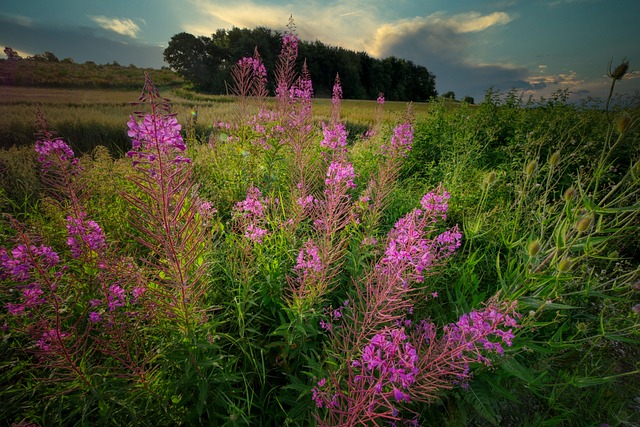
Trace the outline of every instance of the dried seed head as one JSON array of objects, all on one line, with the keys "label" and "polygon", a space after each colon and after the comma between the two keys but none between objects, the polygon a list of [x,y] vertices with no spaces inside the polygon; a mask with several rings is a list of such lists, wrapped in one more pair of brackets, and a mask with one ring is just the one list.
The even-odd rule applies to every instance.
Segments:
[{"label": "dried seed head", "polygon": [[569,187],[564,193],[564,196],[563,196],[566,202],[568,202],[573,199],[574,196],[575,198],[576,193],[575,189],[573,187]]},{"label": "dried seed head", "polygon": [[626,59],[612,71],[611,72],[611,67],[608,74],[612,79],[618,80],[621,80],[627,72],[629,68],[629,63]]},{"label": "dried seed head", "polygon": [[571,268],[572,266],[572,262],[570,258],[566,257],[565,257],[558,263],[557,267],[560,272],[564,273],[568,272]]},{"label": "dried seed head", "polygon": [[584,232],[588,230],[591,226],[593,221],[593,216],[589,215],[579,220],[576,226],[576,227],[579,232]]},{"label": "dried seed head", "polygon": [[541,248],[541,244],[538,240],[534,240],[536,241],[531,242],[528,247],[528,253],[530,257],[534,257],[535,256],[540,252]]},{"label": "dried seed head", "polygon": [[525,173],[527,176],[531,176],[535,171],[537,167],[538,164],[536,160],[531,160],[533,161],[529,162],[525,169]]},{"label": "dried seed head", "polygon": [[559,163],[560,159],[560,151],[558,150],[551,155],[548,161],[549,163],[552,167],[556,166]]},{"label": "dried seed head", "polygon": [[632,119],[629,115],[625,113],[621,117],[620,116],[616,122],[616,127],[618,131],[618,132],[622,133],[626,132],[629,128],[631,124]]}]

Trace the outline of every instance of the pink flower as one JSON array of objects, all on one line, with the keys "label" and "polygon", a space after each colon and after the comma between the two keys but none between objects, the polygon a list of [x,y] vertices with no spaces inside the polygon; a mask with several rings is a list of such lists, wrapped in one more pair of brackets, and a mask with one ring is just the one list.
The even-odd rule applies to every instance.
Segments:
[{"label": "pink flower", "polygon": [[93,323],[97,323],[101,321],[102,317],[100,313],[96,312],[91,312],[89,315],[89,320]]}]

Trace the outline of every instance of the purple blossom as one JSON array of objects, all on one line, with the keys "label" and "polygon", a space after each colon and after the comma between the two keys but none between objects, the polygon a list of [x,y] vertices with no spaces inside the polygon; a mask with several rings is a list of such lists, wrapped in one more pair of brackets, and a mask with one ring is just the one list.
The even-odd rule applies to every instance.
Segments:
[{"label": "purple blossom", "polygon": [[252,241],[256,243],[263,243],[263,237],[268,234],[267,230],[257,226],[254,224],[249,224],[246,229],[245,233],[245,237]]},{"label": "purple blossom", "polygon": [[133,302],[137,303],[140,298],[141,297],[145,294],[147,289],[145,287],[137,286],[138,287],[134,287],[131,293],[133,297]]},{"label": "purple blossom", "polygon": [[269,233],[262,225],[265,217],[265,206],[269,201],[262,196],[262,194],[258,188],[252,186],[247,193],[247,197],[243,201],[236,203],[234,210],[235,215],[244,231],[244,236],[255,243],[262,243],[263,237]]},{"label": "purple blossom", "polygon": [[341,123],[333,123],[328,125],[324,123],[322,123],[323,140],[320,143],[321,146],[329,148],[335,150],[346,147],[347,141],[347,131],[345,125]]},{"label": "purple blossom", "polygon": [[50,247],[42,245],[38,246],[32,245],[28,247],[21,243],[11,250],[11,256],[4,248],[0,252],[0,277],[11,277],[13,281],[24,282],[29,280],[31,276],[31,271],[35,266],[35,262],[46,269],[56,266],[60,261],[58,254]]},{"label": "purple blossom", "polygon": [[341,84],[339,76],[337,75],[333,86],[332,93],[332,103],[335,104],[339,103],[343,96],[343,93]]},{"label": "purple blossom", "polygon": [[137,121],[135,116],[131,116],[127,124],[129,128],[128,135],[132,140],[132,144],[133,150],[128,152],[127,156],[139,159],[133,162],[135,165],[142,164],[152,164],[157,160],[159,155],[169,157],[171,162],[176,163],[190,163],[190,159],[181,156],[178,154],[186,150],[186,146],[180,133],[181,127],[175,116],[171,115],[160,116],[160,115],[145,114],[141,121]]},{"label": "purple blossom", "polygon": [[378,105],[382,105],[386,102],[385,101],[384,93],[380,92],[378,95],[377,99],[376,101]]},{"label": "purple blossom", "polygon": [[293,270],[300,272],[299,273],[302,277],[306,277],[307,275],[311,275],[322,272],[324,268],[317,244],[310,238],[303,246],[303,247],[299,252],[297,259],[297,263]]},{"label": "purple blossom", "polygon": [[111,285],[109,288],[109,292],[107,297],[107,301],[108,307],[110,311],[115,311],[116,308],[124,306],[126,303],[126,294],[125,290],[118,285]]},{"label": "purple blossom", "polygon": [[418,357],[416,349],[408,340],[403,328],[394,328],[374,335],[363,349],[361,357],[353,366],[361,368],[358,377],[364,383],[359,387],[373,386],[380,394],[389,389],[397,401],[410,401],[410,396],[408,392],[404,392],[400,390],[408,390],[415,381],[418,370]]},{"label": "purple blossom", "polygon": [[446,219],[446,215],[448,208],[448,202],[450,195],[444,188],[438,187],[434,192],[430,192],[424,195],[421,201],[421,205],[424,210],[428,213],[432,213],[441,215],[442,219]]},{"label": "purple blossom", "polygon": [[457,352],[452,353],[453,357],[461,358],[464,369],[458,375],[462,378],[466,377],[471,362],[490,364],[489,360],[481,353],[487,351],[504,354],[503,344],[511,347],[514,336],[513,331],[518,325],[515,317],[509,313],[515,308],[515,302],[507,308],[490,305],[481,311],[475,310],[467,314],[463,314],[457,322],[444,327],[445,332],[443,340],[447,349],[458,349]]},{"label": "purple blossom", "polygon": [[355,188],[354,178],[355,178],[354,166],[350,163],[344,163],[335,161],[330,164],[326,174],[325,184],[328,186],[337,186],[344,184],[348,187]]},{"label": "purple blossom", "polygon": [[40,339],[37,340],[36,345],[40,350],[44,352],[48,352],[59,347],[59,341],[70,335],[62,332],[58,329],[51,329],[48,331],[44,332]]},{"label": "purple blossom", "polygon": [[411,149],[414,135],[414,130],[413,125],[408,121],[401,123],[394,128],[393,134],[389,145],[382,148],[390,155],[396,157],[406,157]]},{"label": "purple blossom", "polygon": [[243,201],[236,203],[235,209],[242,217],[260,218],[264,218],[264,204],[265,200],[262,196],[262,194],[258,188],[252,186],[247,192],[247,196]]},{"label": "purple blossom", "polygon": [[82,212],[79,218],[75,218],[70,215],[67,218],[67,230],[69,235],[67,242],[71,250],[72,254],[75,258],[79,258],[84,253],[85,249],[96,252],[102,251],[106,246],[106,238],[100,226],[94,220],[86,220],[86,213]]},{"label": "purple blossom", "polygon": [[101,321],[102,320],[102,316],[100,313],[96,312],[91,312],[89,315],[89,321],[93,323],[97,323]]},{"label": "purple blossom", "polygon": [[40,287],[40,285],[36,283],[33,283],[23,290],[24,306],[27,308],[34,306],[39,305],[45,302],[44,298],[40,298],[44,293]]},{"label": "purple blossom", "polygon": [[38,161],[43,164],[43,167],[46,168],[50,166],[54,157],[55,157],[57,162],[71,162],[75,163],[74,152],[62,139],[56,138],[51,139],[37,140],[34,149],[38,155]]},{"label": "purple blossom", "polygon": [[441,247],[441,251],[446,252],[450,254],[454,252],[460,246],[461,242],[462,235],[456,226],[454,229],[448,230],[437,236],[436,241]]}]

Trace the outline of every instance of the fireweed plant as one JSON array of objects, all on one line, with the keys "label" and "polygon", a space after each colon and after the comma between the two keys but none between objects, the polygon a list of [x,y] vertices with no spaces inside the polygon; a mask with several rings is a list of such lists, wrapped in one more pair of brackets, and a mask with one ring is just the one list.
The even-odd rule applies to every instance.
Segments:
[{"label": "fireweed plant", "polygon": [[[266,107],[266,72],[258,52],[237,62],[232,73],[240,106],[235,123],[218,123],[209,141],[189,150],[176,118],[147,75],[141,96],[127,125],[131,141],[129,186],[119,194],[129,205],[131,231],[139,246],[125,250],[92,218],[78,160],[68,144],[48,130],[42,114],[37,115],[41,131],[35,148],[54,203],[60,228],[39,233],[12,219],[14,245],[0,249],[5,365],[14,367],[2,377],[12,380],[1,394],[8,407],[3,420],[38,424],[68,424],[245,425],[259,423],[282,425],[420,425],[417,404],[430,404],[455,386],[467,387],[476,367],[491,364],[491,355],[503,356],[518,327],[517,302],[490,298],[481,308],[459,314],[456,321],[439,326],[428,314],[438,295],[426,278],[435,275],[459,249],[463,237],[458,227],[447,223],[450,194],[442,185],[423,195],[417,207],[402,215],[388,231],[380,223],[413,143],[414,127],[411,111],[391,130],[378,123],[357,142],[370,150],[377,163],[367,182],[360,188],[340,112],[342,89],[339,76],[334,83],[330,122],[314,124],[311,117],[313,87],[305,63],[298,74],[298,40],[291,20],[275,70],[276,96],[272,109]],[[199,194],[193,165],[202,149],[218,152],[223,144],[242,154],[253,168],[243,197],[238,198],[228,212],[220,212]],[[381,116],[385,96],[377,98]],[[47,396],[41,404],[30,400]]]}]

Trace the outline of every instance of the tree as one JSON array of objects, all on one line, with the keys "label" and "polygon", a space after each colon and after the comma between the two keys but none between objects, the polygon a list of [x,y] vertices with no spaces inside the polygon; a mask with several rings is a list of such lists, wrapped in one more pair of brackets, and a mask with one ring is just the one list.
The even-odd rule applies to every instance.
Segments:
[{"label": "tree", "polygon": [[56,56],[56,55],[51,52],[47,51],[45,51],[45,52],[41,54],[37,54],[30,58],[34,60],[34,61],[43,62],[59,62],[59,60]]},{"label": "tree", "polygon": [[8,60],[13,61],[21,60],[22,59],[18,52],[13,49],[7,46],[4,48],[4,52],[7,57]]},{"label": "tree", "polygon": [[448,91],[443,94],[442,97],[446,99],[454,100],[456,99],[455,94],[453,91]]},{"label": "tree", "polygon": [[[302,62],[305,61],[312,80],[316,96],[327,97],[331,95],[335,77],[338,73],[342,82],[344,98],[361,99],[376,99],[381,91],[388,100],[413,101],[425,101],[438,95],[435,86],[435,76],[424,67],[407,60],[395,57],[386,58],[382,60],[372,58],[364,52],[355,52],[339,47],[326,45],[319,41],[311,42],[299,41],[298,67],[302,67]],[[180,33],[173,36],[164,52],[165,61],[179,74],[194,84],[198,89],[213,93],[227,93],[227,83],[231,81],[230,71],[233,65],[242,58],[252,56],[256,47],[267,70],[274,70],[276,61],[280,51],[282,33],[263,27],[252,29],[233,28],[230,30],[219,29],[210,37],[196,37],[187,33]],[[273,90],[273,79],[269,79],[270,89]]]}]

